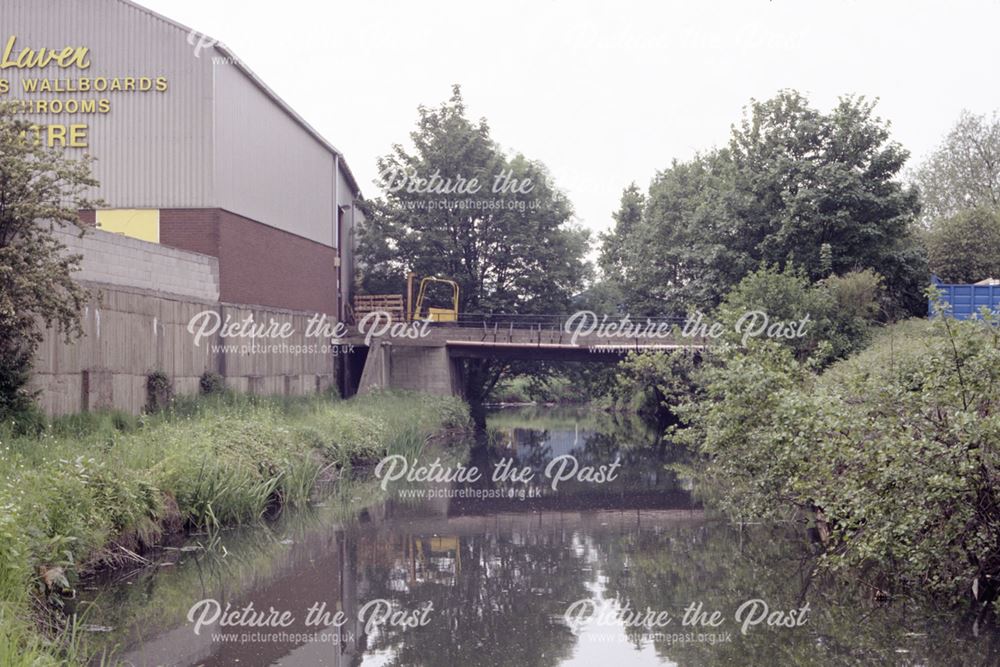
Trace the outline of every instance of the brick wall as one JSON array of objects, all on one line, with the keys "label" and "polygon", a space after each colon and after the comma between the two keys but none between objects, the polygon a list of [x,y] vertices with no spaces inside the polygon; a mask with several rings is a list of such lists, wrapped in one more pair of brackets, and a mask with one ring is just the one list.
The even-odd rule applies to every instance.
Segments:
[{"label": "brick wall", "polygon": [[320,312],[334,315],[337,311],[337,285],[336,249],[266,225],[221,209],[165,209],[160,211],[160,238],[162,244],[215,256],[219,259],[220,282],[220,298],[227,302],[258,305],[315,313]]},{"label": "brick wall", "polygon": [[256,304],[316,313],[337,314],[337,300],[336,287],[337,271],[335,264],[337,253],[334,248],[273,228],[225,211],[220,211],[220,267],[222,300],[235,303]]},{"label": "brick wall", "polygon": [[209,255],[219,258],[219,209],[160,209],[160,242],[164,245]]}]

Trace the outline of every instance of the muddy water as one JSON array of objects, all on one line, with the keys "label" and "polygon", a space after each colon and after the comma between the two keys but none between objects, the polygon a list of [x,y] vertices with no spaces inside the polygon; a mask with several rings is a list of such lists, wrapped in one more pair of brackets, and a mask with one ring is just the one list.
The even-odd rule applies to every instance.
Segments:
[{"label": "muddy water", "polygon": [[[490,417],[490,434],[472,449],[435,453],[442,464],[482,470],[482,479],[457,483],[393,483],[383,490],[377,480],[358,477],[308,510],[287,514],[266,525],[198,536],[152,556],[153,564],[89,584],[82,603],[93,645],[132,665],[457,665],[828,665],[833,664],[1000,665],[1000,642],[993,630],[974,631],[970,620],[908,600],[880,601],[863,591],[814,576],[815,551],[803,528],[790,524],[734,526],[702,509],[685,481],[667,468],[681,455],[634,421],[551,409],[505,410]],[[579,474],[552,487],[550,462],[571,454],[580,468],[619,463],[612,480]],[[509,472],[533,471],[530,482]],[[492,479],[499,466],[507,479]]]}]

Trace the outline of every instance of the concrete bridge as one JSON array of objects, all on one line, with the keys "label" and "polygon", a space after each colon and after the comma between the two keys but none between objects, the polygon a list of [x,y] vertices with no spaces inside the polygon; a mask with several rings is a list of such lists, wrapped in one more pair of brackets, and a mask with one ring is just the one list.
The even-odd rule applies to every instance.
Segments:
[{"label": "concrete bridge", "polygon": [[[598,318],[605,326],[584,326],[560,316],[484,316],[463,316],[459,322],[399,324],[394,336],[389,332],[376,336],[372,328],[365,332],[354,326],[341,342],[353,346],[355,353],[348,365],[348,375],[357,377],[357,393],[362,394],[384,388],[416,390],[445,395],[460,395],[462,390],[458,364],[464,359],[503,359],[510,360],[618,363],[630,352],[688,350],[695,354],[705,348],[705,339],[698,337],[687,337],[680,334],[681,320],[645,320],[620,327],[621,320]],[[356,385],[349,378],[347,384]]]}]

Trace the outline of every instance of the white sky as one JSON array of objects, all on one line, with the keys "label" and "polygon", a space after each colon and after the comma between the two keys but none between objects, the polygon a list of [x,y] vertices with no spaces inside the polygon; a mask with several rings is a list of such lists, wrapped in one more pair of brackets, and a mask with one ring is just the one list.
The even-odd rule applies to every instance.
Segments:
[{"label": "white sky", "polygon": [[938,143],[964,107],[978,113],[999,109],[1000,0],[905,2],[754,0],[740,2],[528,0],[481,3],[472,1],[340,0],[138,0],[154,10],[224,42],[274,90],[345,154],[367,197],[377,195],[375,159],[414,130],[418,104],[436,105],[450,97],[450,84],[461,83],[470,117],[486,116],[498,143],[547,164],[558,186],[570,196],[580,221],[593,230],[607,229],[623,188],[634,180],[644,188],[658,169],[722,143],[750,97],[765,98],[786,87],[806,92],[815,106],[828,110],[840,94],[852,92],[880,98],[879,113],[893,123],[893,135],[919,160]]}]

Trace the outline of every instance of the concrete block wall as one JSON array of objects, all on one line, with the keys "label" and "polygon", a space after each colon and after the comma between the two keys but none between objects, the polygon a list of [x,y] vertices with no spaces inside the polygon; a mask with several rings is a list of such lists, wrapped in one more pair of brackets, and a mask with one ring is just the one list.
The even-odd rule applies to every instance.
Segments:
[{"label": "concrete block wall", "polygon": [[[112,407],[136,414],[141,412],[147,401],[146,383],[149,372],[162,369],[172,380],[175,395],[198,393],[201,374],[210,369],[223,375],[230,389],[264,395],[298,395],[324,391],[335,384],[335,356],[320,347],[325,341],[305,337],[306,321],[314,314],[219,302],[218,262],[215,258],[91,229],[82,239],[68,231],[57,232],[58,238],[84,259],[76,278],[90,290],[92,298],[80,315],[85,336],[68,343],[51,331],[47,332],[35,358],[32,386],[39,391],[39,404],[47,414],[58,415]],[[221,318],[242,319],[251,313],[257,322],[290,322],[295,335],[282,341],[257,341],[264,343],[284,343],[285,350],[251,351],[243,347],[244,340],[203,340],[197,347],[187,325],[196,314],[206,310],[218,312]]]},{"label": "concrete block wall", "polygon": [[75,276],[79,281],[113,286],[135,288],[189,297],[200,300],[218,301],[220,288],[219,267],[217,258],[135,239],[122,235],[91,228],[81,237],[77,228],[63,226],[53,231],[56,238],[68,247],[69,252],[82,255],[81,271]]}]

